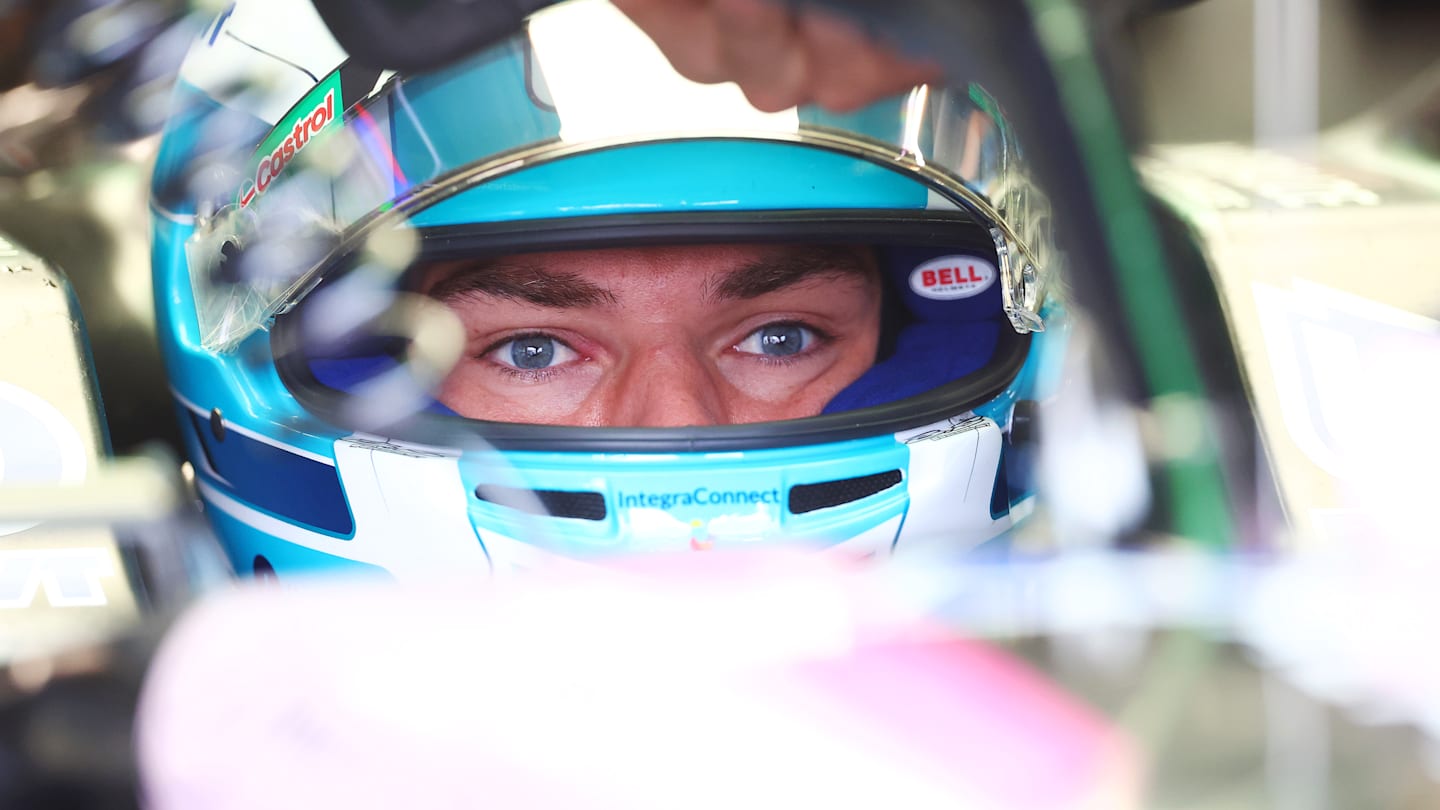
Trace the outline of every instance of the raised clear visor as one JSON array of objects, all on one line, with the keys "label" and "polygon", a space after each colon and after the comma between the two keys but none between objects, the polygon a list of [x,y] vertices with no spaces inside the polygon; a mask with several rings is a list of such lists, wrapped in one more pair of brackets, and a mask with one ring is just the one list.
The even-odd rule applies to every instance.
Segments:
[{"label": "raised clear visor", "polygon": [[[345,68],[321,78],[255,149],[238,182],[211,201],[188,250],[204,342],[209,349],[230,350],[309,290],[322,260],[357,239],[357,226],[424,219],[424,210],[460,193],[564,158],[623,146],[691,139],[804,144],[921,180],[926,190],[907,207],[969,211],[995,238],[1007,317],[1019,332],[1040,329],[1041,278],[1048,269],[1048,208],[1031,187],[1018,149],[996,103],[978,87],[918,88],[851,113],[835,114],[807,106],[770,114],[754,109],[734,85],[698,85],[679,76],[646,36],[608,3],[582,0],[536,14],[524,32],[445,70],[418,76],[363,77],[370,88],[344,87]],[[645,212],[645,198],[584,201],[573,204],[495,209],[493,220]],[[264,260],[227,263],[227,259],[258,246]],[[726,199],[706,199],[677,204],[724,208]],[[796,203],[776,198],[773,208],[788,208]],[[361,99],[342,110],[342,99]]]}]

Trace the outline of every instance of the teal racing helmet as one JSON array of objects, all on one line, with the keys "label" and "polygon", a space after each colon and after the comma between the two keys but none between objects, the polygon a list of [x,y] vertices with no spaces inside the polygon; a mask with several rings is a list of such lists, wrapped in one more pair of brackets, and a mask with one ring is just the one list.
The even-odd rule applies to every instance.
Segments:
[{"label": "teal racing helmet", "polygon": [[[963,551],[1000,539],[1031,506],[1029,415],[1053,374],[1059,310],[1045,284],[1054,270],[1045,198],[1033,187],[999,104],[978,87],[921,87],[845,115],[808,107],[763,114],[730,85],[702,86],[678,77],[646,38],[608,3],[578,0],[536,13],[515,36],[438,71],[412,77],[353,65],[305,4],[285,5],[286,26],[277,25],[275,0],[237,2],[210,27],[187,59],[153,179],[154,261],[160,334],[197,488],[237,570],[263,573],[345,568],[404,575],[434,567],[503,570],[637,552],[785,545],[866,556],[939,546]],[[623,418],[600,406],[564,414],[550,406],[555,376],[599,380],[612,397],[648,397],[648,411],[675,419]],[[688,377],[636,365],[645,351],[675,352],[689,337],[655,344],[652,317],[679,336],[699,335],[701,372]],[[823,386],[793,368],[818,360],[859,322],[874,323]],[[714,377],[708,418],[691,420],[656,404],[663,393],[685,394]],[[730,378],[731,366],[786,382],[757,409],[730,405],[756,386]],[[805,314],[842,299],[854,303],[814,329]],[[467,388],[461,369],[483,381],[524,372],[520,383]],[[752,307],[729,325],[731,299]]]}]

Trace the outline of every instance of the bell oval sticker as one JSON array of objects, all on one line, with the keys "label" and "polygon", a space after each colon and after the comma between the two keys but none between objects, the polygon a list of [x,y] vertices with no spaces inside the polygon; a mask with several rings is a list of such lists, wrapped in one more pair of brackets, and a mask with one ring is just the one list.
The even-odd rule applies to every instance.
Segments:
[{"label": "bell oval sticker", "polygon": [[980,257],[963,255],[953,255],[934,258],[915,268],[910,274],[909,285],[916,294],[929,299],[944,300],[967,298],[978,295],[991,287],[996,281],[998,274],[994,265],[989,261]]}]

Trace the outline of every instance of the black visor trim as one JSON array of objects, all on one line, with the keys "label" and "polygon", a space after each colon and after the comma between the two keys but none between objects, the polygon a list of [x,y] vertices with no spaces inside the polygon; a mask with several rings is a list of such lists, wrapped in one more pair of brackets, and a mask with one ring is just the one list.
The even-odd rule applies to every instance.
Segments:
[{"label": "black visor trim", "polygon": [[854,210],[806,211],[715,212],[709,213],[672,212],[643,215],[615,215],[426,227],[422,232],[420,262],[503,256],[525,252],[579,250],[613,247],[757,242],[867,243],[965,248],[993,256],[995,244],[987,229],[965,211]]}]

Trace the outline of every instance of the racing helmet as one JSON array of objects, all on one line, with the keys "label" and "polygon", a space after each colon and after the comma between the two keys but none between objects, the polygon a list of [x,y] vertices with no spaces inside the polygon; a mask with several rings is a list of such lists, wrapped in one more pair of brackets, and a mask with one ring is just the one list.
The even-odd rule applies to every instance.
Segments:
[{"label": "racing helmet", "polygon": [[[785,545],[863,556],[999,543],[1031,506],[1029,418],[1063,346],[1062,309],[1045,282],[1054,271],[1046,199],[1033,186],[1000,104],[977,86],[922,87],[844,115],[809,107],[762,114],[733,85],[703,86],[679,78],[651,42],[607,2],[579,0],[538,12],[512,37],[434,72],[407,76],[352,63],[307,4],[241,0],[212,23],[186,58],[156,164],[152,195],[157,323],[197,490],[237,572],[264,574],[339,569],[404,576],[438,567],[507,570],[635,552]],[[477,361],[540,368],[584,355],[547,335],[508,331],[498,348],[471,346],[477,328],[436,292],[436,279],[462,278],[460,299],[547,304],[517,290],[514,269],[559,268],[583,281],[596,256],[638,255],[659,266],[725,246],[804,257],[848,256],[871,285],[867,312],[878,324],[862,366],[805,412],[698,424],[544,420],[485,410],[485,392],[458,402],[440,395],[455,369]],[[723,350],[784,355],[815,336],[785,320],[726,338]],[[803,273],[805,296],[824,302],[836,273]],[[687,286],[692,299],[714,291],[710,280]]]}]

